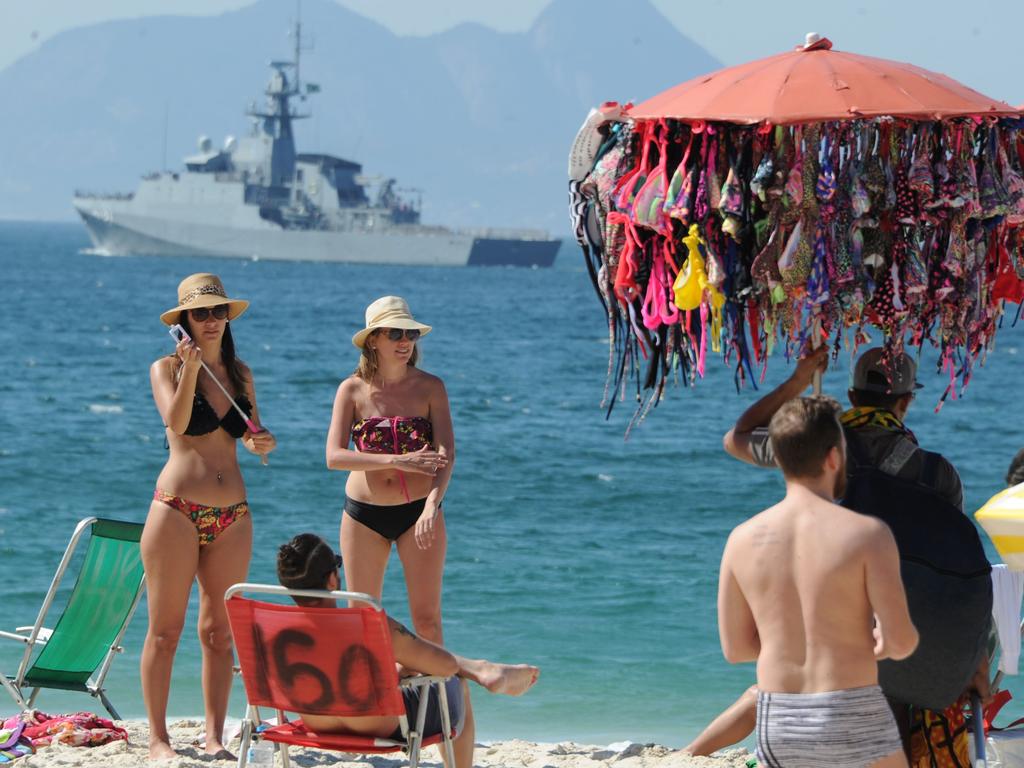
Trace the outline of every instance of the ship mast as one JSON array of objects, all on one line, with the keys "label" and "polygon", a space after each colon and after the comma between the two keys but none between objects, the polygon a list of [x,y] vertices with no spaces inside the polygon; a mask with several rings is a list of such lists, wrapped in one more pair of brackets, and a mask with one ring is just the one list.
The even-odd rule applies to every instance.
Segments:
[{"label": "ship mast", "polygon": [[[286,194],[283,189],[292,184],[295,172],[296,153],[292,121],[310,117],[292,110],[289,98],[296,96],[304,100],[305,96],[300,80],[300,57],[303,50],[301,34],[301,21],[299,16],[295,23],[294,34],[295,38],[294,57],[291,61],[271,61],[270,66],[274,70],[266,89],[266,105],[262,109],[253,104],[247,111],[247,115],[261,120],[262,133],[272,139],[269,161],[269,187],[281,189],[278,195]],[[304,90],[315,93],[316,86]],[[301,2],[298,7],[301,13]]]},{"label": "ship mast", "polygon": [[304,50],[311,50],[311,47],[306,49],[302,48],[301,0],[296,0],[296,6],[297,10],[294,28],[294,59],[295,87],[301,98],[305,99],[301,82],[300,71],[301,52]]}]

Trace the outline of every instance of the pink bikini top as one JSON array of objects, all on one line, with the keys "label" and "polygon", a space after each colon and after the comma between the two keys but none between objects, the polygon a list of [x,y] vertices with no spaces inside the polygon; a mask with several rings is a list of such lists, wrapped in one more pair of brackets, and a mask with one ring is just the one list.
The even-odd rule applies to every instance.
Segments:
[{"label": "pink bikini top", "polygon": [[[432,444],[433,437],[431,421],[425,417],[373,416],[356,421],[352,426],[351,433],[353,443],[360,452],[390,454],[396,455],[414,452]],[[407,502],[410,500],[403,472],[398,471],[400,483]]]}]

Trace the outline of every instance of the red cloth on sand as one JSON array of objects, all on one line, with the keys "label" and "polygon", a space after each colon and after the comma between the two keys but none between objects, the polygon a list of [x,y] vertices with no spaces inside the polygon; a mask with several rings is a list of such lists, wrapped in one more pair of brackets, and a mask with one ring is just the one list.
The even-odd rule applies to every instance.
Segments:
[{"label": "red cloth on sand", "polygon": [[69,714],[51,715],[36,710],[22,716],[26,724],[22,735],[30,739],[34,747],[47,746],[54,742],[74,746],[97,746],[119,740],[128,741],[128,734],[126,730],[115,725],[112,721],[88,712],[81,712]]}]

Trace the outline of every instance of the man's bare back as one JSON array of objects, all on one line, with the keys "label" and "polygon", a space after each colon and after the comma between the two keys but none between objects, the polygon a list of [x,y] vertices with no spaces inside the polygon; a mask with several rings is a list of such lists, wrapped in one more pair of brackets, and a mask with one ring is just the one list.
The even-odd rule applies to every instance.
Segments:
[{"label": "man's bare back", "polygon": [[[895,541],[886,524],[836,505],[803,486],[794,485],[784,500],[736,528],[730,536],[722,562],[723,589],[740,591],[743,599],[736,601],[726,594],[728,618],[741,632],[756,627],[757,653],[752,657],[741,644],[736,651],[748,660],[757,659],[758,688],[763,691],[800,693],[823,692],[877,684],[877,658],[910,655],[917,636],[908,622]],[[892,631],[898,635],[896,648],[885,648],[885,638]],[[876,614],[881,632],[872,631]],[[723,627],[723,648],[727,638]]]},{"label": "man's bare back", "polygon": [[826,764],[839,768],[905,768],[906,763],[893,716],[877,683],[877,658],[906,658],[917,646],[917,634],[908,612],[894,537],[884,522],[839,507],[832,501],[843,494],[846,479],[845,442],[837,416],[838,404],[824,397],[789,400],[773,415],[768,434],[786,481],[786,498],[733,530],[722,557],[718,600],[720,637],[724,655],[731,662],[756,661],[758,682],[756,718],[758,760],[768,768],[797,768]]}]

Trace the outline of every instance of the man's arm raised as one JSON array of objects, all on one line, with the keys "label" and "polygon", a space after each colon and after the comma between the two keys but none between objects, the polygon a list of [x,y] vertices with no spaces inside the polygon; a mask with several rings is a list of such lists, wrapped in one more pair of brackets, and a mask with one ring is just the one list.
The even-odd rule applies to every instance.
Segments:
[{"label": "man's arm raised", "polygon": [[868,598],[876,621],[874,630],[876,658],[899,660],[910,656],[917,647],[919,638],[910,616],[900,573],[900,565],[897,547],[891,531],[885,523],[867,517],[874,530],[866,547],[865,577]]},{"label": "man's arm raised", "polygon": [[815,371],[827,369],[829,351],[827,347],[823,346],[800,359],[792,375],[779,386],[760,399],[744,412],[723,438],[723,448],[730,455],[742,461],[756,465],[762,464],[757,460],[752,443],[754,430],[767,426],[775,412],[786,402],[801,395],[812,384]]},{"label": "man's arm raised", "polygon": [[721,561],[718,600],[719,635],[724,657],[731,663],[755,661],[760,651],[760,642],[756,624],[750,607],[738,584],[732,569],[732,562],[735,557],[737,531],[733,530],[726,545]]}]

